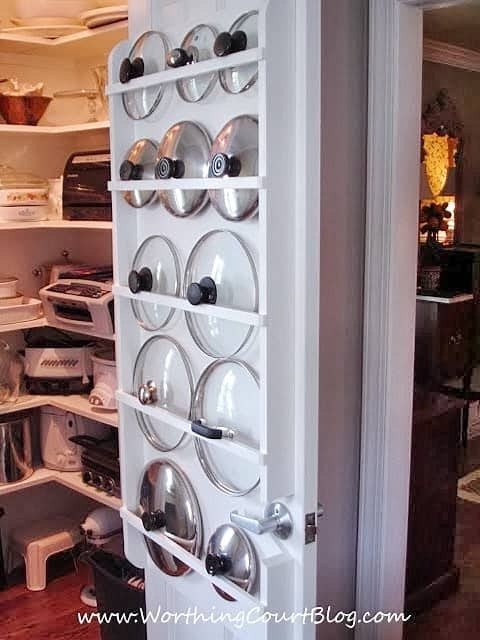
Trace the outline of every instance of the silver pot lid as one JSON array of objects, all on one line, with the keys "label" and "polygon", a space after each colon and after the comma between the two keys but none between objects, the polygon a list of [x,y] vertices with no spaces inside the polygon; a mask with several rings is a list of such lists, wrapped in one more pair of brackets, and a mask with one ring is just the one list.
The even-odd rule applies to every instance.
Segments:
[{"label": "silver pot lid", "polygon": [[[208,573],[213,576],[221,575],[232,582],[235,586],[247,592],[252,592],[255,585],[257,573],[257,563],[254,548],[246,534],[239,528],[230,524],[225,524],[218,527],[210,537],[207,548],[205,562],[205,567]],[[213,585],[218,594],[223,598],[229,601],[234,601],[234,598],[229,595],[215,585]]]},{"label": "silver pot lid", "polygon": [[[258,175],[258,121],[255,117],[244,115],[235,118],[226,123],[213,142],[210,153],[209,168],[209,176],[216,178],[227,176],[234,177],[238,176],[249,177]],[[228,220],[237,221],[256,215],[258,211],[258,189],[239,189],[227,188],[218,190],[210,190],[209,194],[212,204],[221,215]]]},{"label": "silver pot lid", "polygon": [[[144,528],[149,531],[160,531],[171,540],[196,557],[200,557],[202,545],[202,520],[198,501],[193,488],[187,477],[177,465],[165,460],[158,460],[150,464],[146,469],[143,476],[140,489],[139,511]],[[190,571],[190,567],[149,538],[145,536],[146,545],[151,556],[157,567],[170,576],[182,576]]]},{"label": "silver pot lid", "polygon": [[[232,436],[234,441],[255,448],[259,447],[259,429],[260,411],[259,382],[256,374],[245,362],[229,359],[213,361],[203,372],[196,387],[192,413],[192,430],[199,432],[196,427],[199,423],[205,432],[211,431],[211,438],[218,438],[218,429],[223,430],[227,437]],[[209,479],[219,490],[227,494],[238,496],[247,494],[259,484],[259,467],[233,455],[227,450],[208,444],[208,439],[195,437],[195,448],[202,468]]]},{"label": "silver pot lid", "polygon": [[[183,121],[175,124],[167,131],[159,145],[155,170],[155,174],[158,179],[179,178],[206,178],[208,174],[208,166],[211,141],[206,131],[196,123],[188,121]],[[176,216],[185,217],[196,213],[204,207],[208,200],[208,195],[205,189],[186,190],[182,189],[159,191],[160,201],[169,212]]]},{"label": "silver pot lid", "polygon": [[[258,47],[258,11],[254,10],[241,15],[231,26],[228,32],[221,33],[217,37],[214,46],[214,51],[217,56],[222,57],[247,49],[252,49]],[[258,63],[251,63],[251,64],[239,67],[232,67],[220,71],[219,76],[220,83],[222,87],[227,93],[238,94],[246,91],[254,85],[258,76]]]},{"label": "silver pot lid", "polygon": [[[157,145],[149,139],[144,138],[137,141],[133,144],[127,152],[119,168],[119,175],[121,180],[141,180],[154,179],[155,175],[155,167],[157,151]],[[140,208],[153,201],[156,197],[156,191],[135,190],[123,192],[125,200],[132,206],[136,208]]]},{"label": "silver pot lid", "polygon": [[[204,235],[194,247],[187,261],[184,280],[184,295],[193,306],[200,304],[210,304],[253,312],[257,310],[258,298],[257,272],[252,256],[242,239],[232,232],[224,230],[214,230]],[[236,354],[245,346],[253,332],[253,327],[237,322],[208,315],[186,312],[186,321],[192,336],[198,347],[207,354],[214,357],[226,357]]]},{"label": "silver pot lid", "polygon": [[[122,61],[119,71],[119,80],[124,84],[135,78],[162,71],[166,68],[166,60],[169,49],[168,40],[163,33],[156,31],[147,31],[138,38],[133,45],[127,58]],[[140,88],[132,91],[127,91],[122,94],[122,100],[125,111],[132,119],[141,120],[151,115],[161,101],[164,91],[164,85],[156,85],[156,86]]]},{"label": "silver pot lid", "polygon": [[[175,415],[188,420],[190,417],[193,392],[193,381],[189,361],[181,346],[172,339],[165,336],[156,336],[149,339],[142,347],[137,357],[134,368],[133,385],[134,392],[142,404],[161,408]],[[157,419],[145,414],[138,410],[136,414],[139,425],[146,438],[153,447],[164,452],[172,450],[182,442],[185,434]]]},{"label": "silver pot lid", "polygon": [[[174,247],[168,238],[161,236],[151,236],[145,240],[137,250],[129,276],[129,287],[133,294],[145,291],[160,294],[175,296],[180,295],[180,271],[178,258]],[[147,330],[152,331],[158,330],[166,326],[173,317],[174,309],[159,303],[148,303],[141,301],[132,300],[132,309],[135,316],[140,325]]]},{"label": "silver pot lid", "polygon": [[[176,68],[206,60],[213,58],[213,47],[218,32],[211,26],[205,24],[201,24],[196,26],[186,34],[179,48],[172,49],[167,56],[167,65],[172,68]],[[176,83],[177,90],[181,98],[187,102],[197,102],[208,95],[215,84],[217,77],[217,73],[213,72],[190,78],[178,80]]]}]

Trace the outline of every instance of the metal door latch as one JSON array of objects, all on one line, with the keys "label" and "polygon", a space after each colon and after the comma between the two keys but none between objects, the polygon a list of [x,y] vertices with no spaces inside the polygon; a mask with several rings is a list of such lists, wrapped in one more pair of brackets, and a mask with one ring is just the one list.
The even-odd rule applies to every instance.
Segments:
[{"label": "metal door latch", "polygon": [[318,527],[317,526],[317,519],[323,516],[324,512],[323,505],[319,504],[317,509],[317,513],[312,512],[305,515],[305,544],[309,544],[316,541]]}]

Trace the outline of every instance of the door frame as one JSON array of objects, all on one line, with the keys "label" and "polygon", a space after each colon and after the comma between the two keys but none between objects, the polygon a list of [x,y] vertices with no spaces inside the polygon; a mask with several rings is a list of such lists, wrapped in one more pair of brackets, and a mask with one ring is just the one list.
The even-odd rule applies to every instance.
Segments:
[{"label": "door frame", "polygon": [[[369,0],[368,124],[366,222],[363,385],[356,602],[358,612],[399,612],[403,611],[407,537],[413,382],[419,181],[420,127],[422,72],[423,9],[462,4],[462,0]],[[355,636],[360,640],[401,640],[403,624],[399,622],[357,626]]]}]

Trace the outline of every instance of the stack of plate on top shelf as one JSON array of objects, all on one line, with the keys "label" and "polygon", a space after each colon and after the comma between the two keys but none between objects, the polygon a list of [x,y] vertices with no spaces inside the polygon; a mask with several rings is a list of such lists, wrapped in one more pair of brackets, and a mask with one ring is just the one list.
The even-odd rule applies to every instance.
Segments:
[{"label": "stack of plate on top shelf", "polygon": [[15,16],[9,19],[16,26],[2,30],[5,32],[20,36],[34,36],[48,38],[54,38],[74,34],[87,28],[79,22],[79,14],[93,8],[94,4],[93,0],[71,0],[67,3],[60,0],[37,0],[33,2],[29,0],[14,0],[12,9]]},{"label": "stack of plate on top shelf", "polygon": [[[120,5],[109,5],[108,0],[102,2],[97,2],[98,5],[103,5],[96,9],[87,11],[79,15],[80,22],[86,27],[91,29],[102,26],[128,19],[128,7],[126,4]],[[107,4],[110,6],[102,6]]]}]

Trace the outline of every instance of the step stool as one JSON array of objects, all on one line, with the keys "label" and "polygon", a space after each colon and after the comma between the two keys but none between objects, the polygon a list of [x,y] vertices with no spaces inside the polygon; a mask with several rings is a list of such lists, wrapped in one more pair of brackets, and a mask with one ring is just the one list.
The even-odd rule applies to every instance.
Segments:
[{"label": "step stool", "polygon": [[26,584],[28,590],[35,591],[45,590],[46,585],[46,563],[49,557],[55,554],[71,549],[83,539],[78,523],[69,518],[58,516],[47,520],[37,521],[12,530],[9,537],[9,553],[15,552],[23,556],[26,569]]}]

